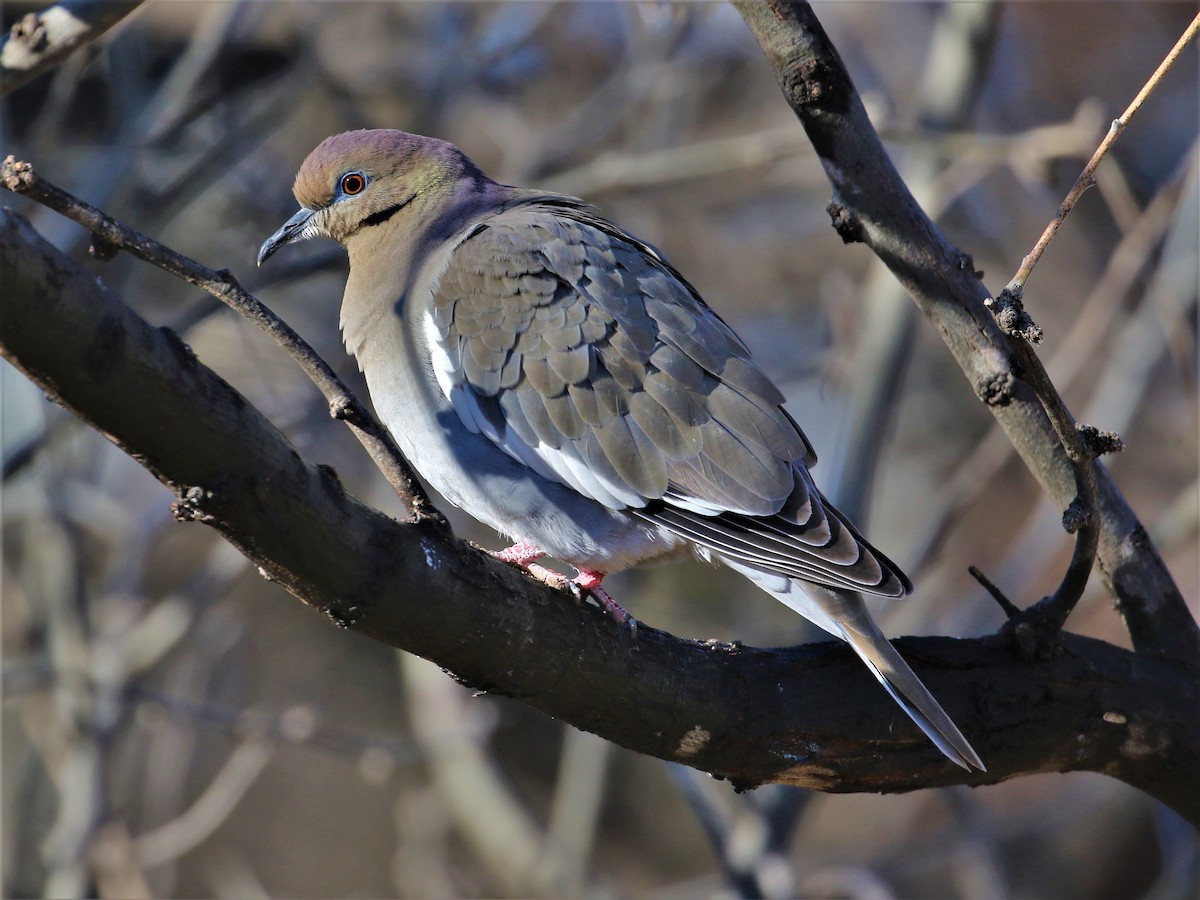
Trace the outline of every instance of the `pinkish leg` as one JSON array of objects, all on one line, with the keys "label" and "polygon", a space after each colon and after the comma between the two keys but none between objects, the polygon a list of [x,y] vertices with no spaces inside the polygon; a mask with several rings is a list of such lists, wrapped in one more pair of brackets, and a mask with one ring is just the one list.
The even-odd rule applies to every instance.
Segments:
[{"label": "pinkish leg", "polygon": [[535,563],[545,555],[544,551],[536,545],[527,541],[521,541],[504,550],[496,551],[487,551],[490,555],[503,562],[519,567],[542,581],[557,587],[565,587],[569,582],[562,574]]},{"label": "pinkish leg", "polygon": [[543,550],[531,542],[521,541],[504,550],[487,552],[497,559],[524,569],[539,579],[551,584],[565,586],[572,584],[593,595],[605,610],[618,622],[623,623],[630,618],[628,614],[600,585],[605,574],[590,570],[579,570],[579,574],[573,579],[569,580],[561,574],[536,563],[545,554]]},{"label": "pinkish leg", "polygon": [[628,614],[600,585],[605,574],[596,571],[581,569],[578,574],[571,582],[594,596],[605,610],[619,623],[623,623],[630,618]]},{"label": "pinkish leg", "polygon": [[487,551],[493,556],[501,561],[513,564],[526,569],[533,563],[545,555],[544,551],[529,541],[521,541],[504,550],[496,551]]}]

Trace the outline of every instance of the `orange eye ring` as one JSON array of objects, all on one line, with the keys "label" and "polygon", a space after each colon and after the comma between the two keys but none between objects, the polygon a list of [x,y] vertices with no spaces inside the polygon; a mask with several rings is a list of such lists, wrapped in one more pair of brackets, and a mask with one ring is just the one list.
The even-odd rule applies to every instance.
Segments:
[{"label": "orange eye ring", "polygon": [[342,176],[340,182],[340,187],[343,194],[349,196],[353,196],[362,192],[365,188],[367,184],[367,179],[362,173],[356,172],[349,172]]}]

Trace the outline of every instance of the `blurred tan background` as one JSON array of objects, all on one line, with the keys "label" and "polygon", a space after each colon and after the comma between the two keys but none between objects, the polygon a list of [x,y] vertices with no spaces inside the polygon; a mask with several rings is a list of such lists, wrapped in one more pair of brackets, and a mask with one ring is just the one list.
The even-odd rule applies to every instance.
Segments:
[{"label": "blurred tan background", "polygon": [[[6,367],[3,371],[3,889],[6,896],[719,896],[756,891],[777,896],[1159,898],[1194,896],[1200,880],[1196,834],[1135,790],[1097,775],[1038,776],[991,787],[882,797],[813,795],[768,789],[737,797],[726,784],[613,747],[503,698],[472,696],[431,665],[332,627],[269,582],[201,525],[174,523],[167,489]],[[822,459],[815,478],[918,583],[914,597],[878,610],[888,633],[987,634],[1002,614],[965,572],[974,563],[1023,604],[1053,589],[1071,550],[1059,522],[937,339],[862,246],[843,246],[827,220],[828,183],[748,30],[725,4],[158,2],[0,104],[3,149],[117,218],[216,268],[229,267],[359,387],[336,330],[345,259],[334,245],[304,244],[255,271],[255,249],[294,209],[293,171],[320,138],[351,127],[396,127],[451,139],[496,179],[575,193],[663,251],[747,342],[779,384]],[[1196,12],[1193,3],[824,3],[816,6],[897,162],[920,199],[998,291],[1016,269],[1096,145]],[[1122,433],[1129,449],[1109,463],[1194,608],[1197,592],[1197,53],[1193,47],[1135,120],[1029,283],[1026,303],[1047,334],[1042,358],[1078,418]],[[350,491],[391,513],[399,507],[360,449],[291,362],[249,326],[187,286],[126,257],[86,264],[153,323],[177,329],[198,355],[266,412],[311,460],[334,466]],[[800,619],[725,571],[687,563],[617,576],[605,583],[638,620],[683,635],[779,646],[816,638]],[[1120,621],[1096,580],[1068,627],[1126,646]],[[87,237],[74,225],[7,195],[49,240],[85,261]],[[458,533],[499,545],[458,513]],[[36,4],[5,3],[4,27]]]}]

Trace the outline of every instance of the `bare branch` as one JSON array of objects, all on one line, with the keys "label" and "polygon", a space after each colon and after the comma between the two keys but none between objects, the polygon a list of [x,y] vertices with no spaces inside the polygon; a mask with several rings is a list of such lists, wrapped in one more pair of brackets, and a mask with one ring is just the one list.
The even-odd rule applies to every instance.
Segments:
[{"label": "bare branch", "polygon": [[1032,385],[1070,462],[1077,493],[1063,513],[1063,528],[1077,536],[1071,560],[1058,588],[1029,611],[1033,620],[1050,632],[1060,629],[1083,594],[1096,558],[1100,529],[1095,454],[1085,442],[1075,421],[1045,370],[1037,354],[1027,342],[1018,339],[1012,343],[1021,359],[1023,378]]},{"label": "bare branch", "polygon": [[64,0],[37,13],[30,13],[18,20],[0,41],[0,97],[6,94],[54,66],[77,49],[95,40],[141,5],[142,0]]},{"label": "bare branch", "polygon": [[179,858],[211,835],[232,812],[274,756],[274,748],[259,736],[251,735],[236,747],[224,765],[189,809],[175,819],[135,838],[132,843],[133,858],[141,868],[151,868]]}]

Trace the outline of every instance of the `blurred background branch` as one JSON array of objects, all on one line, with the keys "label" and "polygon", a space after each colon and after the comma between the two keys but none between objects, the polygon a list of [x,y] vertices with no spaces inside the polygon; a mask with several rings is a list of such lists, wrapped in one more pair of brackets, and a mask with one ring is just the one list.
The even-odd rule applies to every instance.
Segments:
[{"label": "blurred background branch", "polygon": [[141,5],[141,0],[126,3],[121,0],[64,0],[35,13],[28,13],[19,19],[0,40],[0,96],[13,90],[61,62],[66,57],[95,40]]}]

